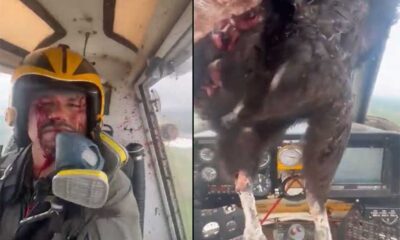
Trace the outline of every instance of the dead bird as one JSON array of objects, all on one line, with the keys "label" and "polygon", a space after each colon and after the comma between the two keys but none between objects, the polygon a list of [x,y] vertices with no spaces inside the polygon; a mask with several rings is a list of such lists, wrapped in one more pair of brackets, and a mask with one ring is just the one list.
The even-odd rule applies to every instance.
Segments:
[{"label": "dead bird", "polygon": [[[306,119],[309,125],[304,140],[303,161],[307,200],[315,225],[315,239],[331,239],[328,217],[324,205],[327,199],[329,187],[348,141],[351,124],[351,72],[359,65],[366,60],[377,44],[382,29],[388,28],[393,23],[397,1],[393,0],[376,1],[372,0],[264,0],[260,9],[246,15],[234,16],[228,21],[213,24],[218,29],[196,43],[194,51],[194,101],[196,110],[202,118],[210,121],[212,126],[218,133],[218,146],[219,156],[230,176],[234,176],[236,188],[239,192],[251,192],[251,179],[256,172],[262,148],[275,146],[282,138],[287,128],[297,121]],[[240,23],[253,22],[254,12],[262,16],[262,22],[241,30]]]}]

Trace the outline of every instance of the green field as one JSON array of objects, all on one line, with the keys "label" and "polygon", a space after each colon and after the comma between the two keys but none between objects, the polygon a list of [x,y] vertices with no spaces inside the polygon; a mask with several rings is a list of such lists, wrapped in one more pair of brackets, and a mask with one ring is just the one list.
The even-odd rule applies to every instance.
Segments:
[{"label": "green field", "polygon": [[181,213],[186,235],[186,239],[192,239],[192,226],[193,228],[192,219],[192,155],[192,148],[180,148],[168,146],[165,146],[167,156],[169,160],[171,172],[173,178],[179,206]]},{"label": "green field", "polygon": [[382,97],[373,96],[370,101],[370,103],[368,111],[368,115],[381,117],[391,121],[399,125],[400,125],[400,98],[396,98]]}]

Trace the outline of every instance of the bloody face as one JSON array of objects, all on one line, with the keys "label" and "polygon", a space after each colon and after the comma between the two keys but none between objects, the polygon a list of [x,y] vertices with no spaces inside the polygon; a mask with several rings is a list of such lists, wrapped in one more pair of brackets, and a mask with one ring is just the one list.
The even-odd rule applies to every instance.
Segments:
[{"label": "bloody face", "polygon": [[61,92],[57,91],[57,92],[43,94],[35,99],[31,104],[29,109],[28,126],[28,133],[33,145],[39,145],[47,159],[50,155],[54,157],[55,151],[55,145],[56,135],[61,132],[75,132],[85,134],[87,129],[86,98],[84,94],[75,92]]}]

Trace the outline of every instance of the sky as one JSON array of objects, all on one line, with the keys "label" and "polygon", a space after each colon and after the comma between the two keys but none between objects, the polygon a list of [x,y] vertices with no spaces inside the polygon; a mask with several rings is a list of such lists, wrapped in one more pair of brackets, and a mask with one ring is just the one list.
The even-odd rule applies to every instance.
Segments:
[{"label": "sky", "polygon": [[385,97],[393,97],[400,98],[400,67],[399,63],[400,59],[400,20],[394,25],[393,25],[387,41],[385,50],[376,81],[375,86],[373,93],[374,96]]},{"label": "sky", "polygon": [[[177,71],[157,81],[151,88],[152,89],[156,90],[160,98],[161,106],[161,110],[157,115],[160,124],[170,123],[175,124],[178,128],[179,138],[185,138],[191,141],[192,135],[192,113],[193,109],[192,98],[192,88],[193,84],[192,77],[192,58],[188,58],[186,62],[179,66]],[[177,145],[185,145],[183,142],[177,142]],[[188,141],[186,145],[189,145]]]},{"label": "sky", "polygon": [[154,85],[153,89],[156,89],[162,101],[162,110],[183,110],[192,112],[191,107],[192,109],[192,72],[190,71],[176,78],[176,75],[173,73],[167,77],[161,80]]},{"label": "sky", "polygon": [[[172,111],[174,112],[179,111],[192,112],[192,88],[193,84],[192,77],[192,71],[188,70],[192,68],[192,57],[189,57],[177,70],[178,74],[174,72],[160,80],[150,88],[156,90],[159,95],[162,102],[162,111]],[[181,72],[186,72],[182,74]]]},{"label": "sky", "polygon": [[161,106],[161,111],[157,115],[161,123],[173,123],[178,127],[179,131],[179,137],[191,138],[192,130],[192,113],[193,109],[192,98],[192,71],[190,71],[178,76],[174,73],[160,80],[153,86],[150,88],[156,90],[160,98]]}]

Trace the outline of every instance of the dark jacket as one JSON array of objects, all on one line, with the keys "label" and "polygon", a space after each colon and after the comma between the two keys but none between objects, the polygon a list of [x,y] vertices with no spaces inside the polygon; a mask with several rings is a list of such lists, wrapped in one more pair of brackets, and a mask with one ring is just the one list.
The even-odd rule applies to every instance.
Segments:
[{"label": "dark jacket", "polygon": [[[76,206],[72,209],[66,218],[60,224],[58,232],[51,238],[52,240],[65,239],[90,240],[105,240],[114,239],[118,240],[122,239],[133,240],[142,239],[139,220],[139,214],[137,204],[133,194],[131,185],[129,180],[123,172],[119,169],[115,169],[109,177],[109,193],[107,202],[102,208],[96,209],[92,209]],[[0,196],[0,200],[6,200],[11,195],[11,200],[2,204],[2,208],[0,219],[0,240],[10,240],[14,239],[19,223],[23,216],[26,206],[26,201],[29,191],[17,191],[13,194],[11,190],[19,189],[26,190],[20,183],[26,181],[30,171],[21,171],[29,168],[29,161],[31,161],[30,152],[30,148],[16,152],[12,152],[0,160],[0,167],[5,168],[1,163],[9,162],[13,159],[23,159],[18,163],[14,164],[15,167],[9,176],[14,175],[15,183],[11,182],[4,186]],[[38,229],[44,232],[55,225],[53,221],[49,226],[39,225]]]}]

